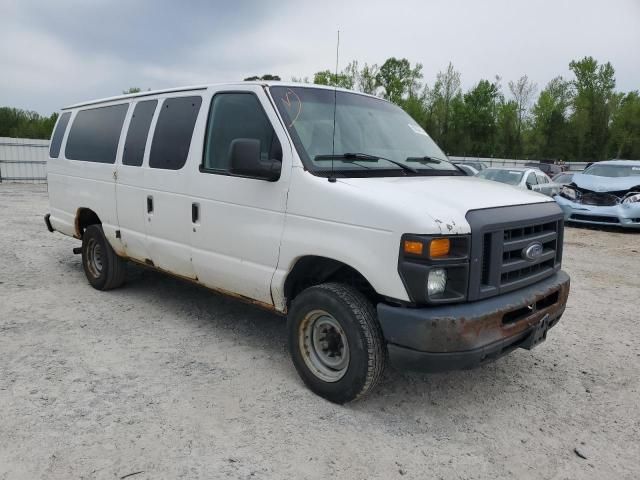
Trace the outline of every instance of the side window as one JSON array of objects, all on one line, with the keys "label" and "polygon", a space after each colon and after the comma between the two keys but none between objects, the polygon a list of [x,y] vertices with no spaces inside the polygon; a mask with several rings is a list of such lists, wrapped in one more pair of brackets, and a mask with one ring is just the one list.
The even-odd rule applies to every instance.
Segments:
[{"label": "side window", "polygon": [[65,149],[66,157],[73,160],[79,160],[102,163],[114,163],[121,131],[129,104],[122,104],[79,111],[76,116],[70,130]]},{"label": "side window", "polygon": [[535,185],[538,183],[534,172],[531,172],[528,176],[526,182],[526,183],[531,185]]},{"label": "side window", "polygon": [[147,101],[142,101],[136,104],[129,126],[125,143],[122,161],[124,165],[137,166],[142,166],[147,138],[151,123],[158,101],[156,100],[149,100]]},{"label": "side window", "polygon": [[197,116],[202,102],[202,96],[189,96],[169,98],[164,100],[155,129],[150,153],[149,166],[153,168],[176,170],[182,169],[188,156],[191,141]]},{"label": "side window", "polygon": [[51,158],[58,158],[60,151],[63,138],[70,118],[71,114],[70,112],[65,112],[60,118],[53,133],[51,140],[49,153]]},{"label": "side window", "polygon": [[256,139],[260,141],[261,160],[282,159],[282,149],[274,130],[259,101],[253,93],[246,93],[223,93],[217,94],[213,97],[209,115],[205,149],[203,161],[203,169],[215,172],[224,173],[228,172],[230,165],[230,147],[233,140],[241,138]]}]

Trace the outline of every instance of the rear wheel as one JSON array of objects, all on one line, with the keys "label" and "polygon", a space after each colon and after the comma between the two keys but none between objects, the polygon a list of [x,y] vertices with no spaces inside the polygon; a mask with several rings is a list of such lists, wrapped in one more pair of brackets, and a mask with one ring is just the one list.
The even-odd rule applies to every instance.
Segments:
[{"label": "rear wheel", "polygon": [[126,274],[126,261],[118,256],[105,238],[101,225],[91,225],[85,229],[82,239],[82,261],[85,274],[91,285],[98,290],[108,290],[116,288],[120,286],[124,283]]},{"label": "rear wheel", "polygon": [[326,283],[306,289],[295,298],[288,316],[289,346],[294,365],[306,385],[315,393],[333,402],[342,404],[364,396],[374,388],[381,378],[386,362],[386,351],[381,330],[377,320],[374,306],[364,295],[351,286],[335,283]]}]

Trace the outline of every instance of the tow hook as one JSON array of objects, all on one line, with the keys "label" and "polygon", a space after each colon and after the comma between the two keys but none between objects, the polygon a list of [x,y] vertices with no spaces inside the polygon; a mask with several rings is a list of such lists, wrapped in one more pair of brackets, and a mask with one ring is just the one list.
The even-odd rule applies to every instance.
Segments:
[{"label": "tow hook", "polygon": [[81,254],[82,252],[82,247],[76,247],[72,249],[73,253],[74,254]]}]

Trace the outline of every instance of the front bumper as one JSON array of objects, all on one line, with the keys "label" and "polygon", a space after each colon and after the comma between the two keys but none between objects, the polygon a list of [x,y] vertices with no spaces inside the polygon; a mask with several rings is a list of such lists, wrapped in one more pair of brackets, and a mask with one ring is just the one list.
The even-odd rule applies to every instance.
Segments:
[{"label": "front bumper", "polygon": [[530,349],[545,339],[547,331],[558,322],[565,309],[570,287],[570,277],[562,270],[548,278],[531,286],[488,299],[469,303],[422,308],[404,308],[381,303],[377,306],[378,316],[388,347],[391,362],[397,367],[430,372],[470,368],[499,357],[518,347]]},{"label": "front bumper", "polygon": [[565,216],[565,221],[588,224],[606,225],[640,229],[640,203],[636,202],[627,204],[620,204],[612,206],[596,206],[577,203],[559,195],[554,198],[563,211]]}]

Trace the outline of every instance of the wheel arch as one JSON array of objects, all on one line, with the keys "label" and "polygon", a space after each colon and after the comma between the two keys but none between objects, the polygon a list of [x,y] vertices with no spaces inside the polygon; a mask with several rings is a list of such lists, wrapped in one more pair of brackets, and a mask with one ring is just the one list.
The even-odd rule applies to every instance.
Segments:
[{"label": "wheel arch", "polygon": [[370,282],[355,268],[341,261],[328,257],[312,255],[307,255],[298,258],[284,280],[284,299],[288,308],[295,296],[308,287],[331,281],[335,282],[344,283],[351,285],[363,294],[375,304],[380,297]]},{"label": "wheel arch", "polygon": [[80,239],[81,239],[87,227],[91,225],[97,224],[101,225],[102,223],[99,217],[92,209],[85,207],[81,207],[76,210],[76,213],[74,222],[75,232],[75,236]]}]

